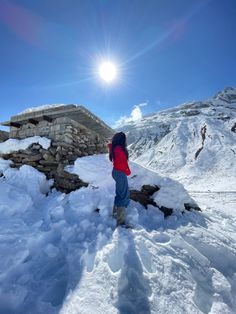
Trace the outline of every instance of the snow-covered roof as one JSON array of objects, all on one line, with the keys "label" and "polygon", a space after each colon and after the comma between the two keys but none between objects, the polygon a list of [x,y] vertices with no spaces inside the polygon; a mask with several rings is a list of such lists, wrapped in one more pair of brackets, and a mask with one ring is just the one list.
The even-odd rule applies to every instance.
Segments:
[{"label": "snow-covered roof", "polygon": [[27,114],[25,113],[30,113],[38,111],[50,109],[54,109],[60,107],[67,106],[64,104],[47,104],[39,106],[36,107],[28,108],[25,110],[17,114],[18,115]]},{"label": "snow-covered roof", "polygon": [[1,123],[2,125],[7,126],[13,126],[20,127],[24,124],[30,122],[36,123],[42,120],[52,121],[54,119],[61,117],[67,117],[78,122],[88,128],[101,135],[105,137],[111,137],[114,131],[100,119],[82,105],[76,105],[72,104],[68,105],[60,104],[55,105],[45,105],[38,107],[28,109],[22,113],[11,117],[11,120],[6,122]]}]

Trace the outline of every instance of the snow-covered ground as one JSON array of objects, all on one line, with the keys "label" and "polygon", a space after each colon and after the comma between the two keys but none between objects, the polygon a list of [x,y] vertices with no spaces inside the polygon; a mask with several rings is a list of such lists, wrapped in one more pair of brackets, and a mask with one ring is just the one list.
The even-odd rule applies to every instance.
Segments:
[{"label": "snow-covered ground", "polygon": [[[190,197],[181,184],[168,178],[164,178],[131,162],[132,174],[128,181],[131,187],[138,188],[145,183],[158,184],[161,188],[154,196],[157,203],[176,208],[174,214],[166,219],[159,210],[151,206],[146,210],[132,200],[127,211],[127,220],[137,227],[133,229],[115,228],[115,222],[111,216],[114,193],[114,183],[111,177],[111,166],[106,155],[79,158],[74,165],[66,169],[71,172],[78,173],[82,179],[90,183],[89,186],[66,195],[54,190],[50,193],[50,184],[42,173],[28,166],[23,166],[18,170],[9,167],[9,162],[1,160],[0,171],[4,176],[0,177],[0,313],[8,314],[47,313],[53,314],[92,313],[154,313],[236,313],[236,193],[201,193],[198,187],[192,189]],[[187,212],[182,215],[183,203],[191,201],[193,196],[204,212]]]},{"label": "snow-covered ground", "polygon": [[50,147],[51,141],[50,139],[44,137],[36,136],[32,136],[34,137],[30,137],[23,139],[20,140],[16,139],[9,139],[1,143],[0,144],[0,154],[5,154],[20,150],[24,150],[28,148],[31,144],[36,143],[40,144],[44,149],[48,149]]}]

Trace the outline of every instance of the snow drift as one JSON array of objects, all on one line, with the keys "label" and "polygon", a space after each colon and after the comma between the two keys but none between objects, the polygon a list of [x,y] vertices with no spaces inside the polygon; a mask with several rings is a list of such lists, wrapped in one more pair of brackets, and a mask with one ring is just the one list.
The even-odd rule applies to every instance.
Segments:
[{"label": "snow drift", "polygon": [[50,193],[50,184],[43,174],[29,166],[22,166],[19,170],[9,168],[9,162],[1,160],[0,167],[2,175],[0,179],[0,313],[59,313],[63,314],[72,313],[217,313],[232,313],[236,311],[235,297],[236,293],[236,230],[234,204],[229,202],[227,206],[215,198],[214,209],[202,199],[200,203],[205,212],[186,212],[182,216],[183,203],[192,200],[182,185],[170,179],[161,177],[131,162],[132,176],[129,181],[130,186],[139,189],[141,185],[147,182],[160,185],[161,189],[154,196],[156,201],[175,208],[174,214],[166,219],[157,208],[149,205],[147,210],[137,203],[132,201],[127,211],[127,220],[137,226],[132,230],[115,227],[115,222],[111,216],[114,193],[114,183],[110,175],[111,167],[106,155],[97,155],[78,159],[74,166],[67,167],[68,171],[79,174],[81,178],[89,182],[89,186],[66,195],[54,190]]}]

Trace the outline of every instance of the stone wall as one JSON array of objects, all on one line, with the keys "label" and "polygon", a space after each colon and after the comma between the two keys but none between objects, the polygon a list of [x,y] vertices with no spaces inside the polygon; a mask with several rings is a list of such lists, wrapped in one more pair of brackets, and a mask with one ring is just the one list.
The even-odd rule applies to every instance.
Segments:
[{"label": "stone wall", "polygon": [[[77,175],[69,173],[63,170],[65,166],[72,163],[72,160],[70,153],[72,151],[64,149],[61,145],[57,145],[54,141],[51,145],[47,150],[43,148],[40,144],[31,144],[27,150],[21,150],[7,154],[0,154],[0,157],[4,159],[14,161],[10,166],[14,168],[18,168],[24,165],[28,165],[33,167],[42,172],[46,175],[47,179],[54,179],[54,183],[53,187],[57,189],[62,192],[68,193],[88,184],[82,181]],[[73,161],[77,158],[74,156]]]},{"label": "stone wall", "polygon": [[2,142],[8,139],[9,139],[9,133],[4,131],[0,130],[0,142]]},{"label": "stone wall", "polygon": [[92,131],[88,129],[79,123],[67,117],[62,118],[58,118],[50,122],[44,120],[39,122],[36,126],[30,123],[25,124],[19,129],[13,127],[11,128],[10,137],[15,138],[22,139],[33,136],[44,136],[52,140],[52,146],[57,150],[56,159],[57,161],[61,161],[66,164],[67,160],[70,163],[74,161],[79,157],[107,152],[107,139]]},{"label": "stone wall", "polygon": [[73,175],[64,171],[64,167],[73,163],[79,157],[103,153],[107,153],[107,140],[104,138],[75,121],[67,117],[54,119],[52,122],[42,121],[36,126],[30,123],[25,124],[19,129],[11,128],[10,136],[14,138],[24,138],[37,135],[47,137],[51,139],[51,145],[48,150],[43,149],[41,145],[37,144],[33,144],[27,149],[14,152],[7,154],[0,155],[1,158],[12,160],[13,162],[11,166],[18,168],[24,164],[32,166],[44,173],[48,179],[54,179],[54,186],[59,190],[67,193],[87,185],[87,183],[81,181],[77,175]]}]

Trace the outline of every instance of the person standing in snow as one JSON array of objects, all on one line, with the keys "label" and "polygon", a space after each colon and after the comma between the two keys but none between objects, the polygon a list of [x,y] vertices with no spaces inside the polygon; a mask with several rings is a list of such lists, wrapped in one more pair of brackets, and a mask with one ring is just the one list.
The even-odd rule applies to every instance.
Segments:
[{"label": "person standing in snow", "polygon": [[110,144],[108,144],[109,152],[109,158],[113,165],[112,176],[116,183],[116,192],[113,209],[113,216],[117,221],[117,226],[125,224],[125,208],[129,205],[130,199],[130,194],[128,184],[127,176],[131,174],[128,163],[128,154],[126,140],[126,136],[123,132],[119,132],[114,135]]}]

